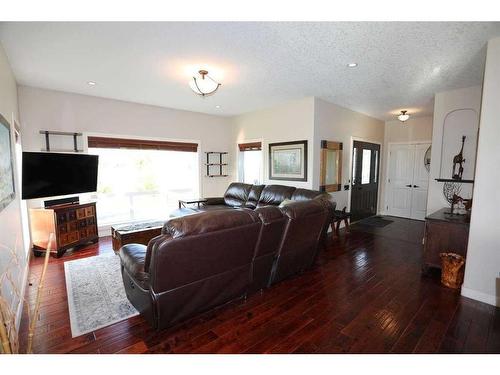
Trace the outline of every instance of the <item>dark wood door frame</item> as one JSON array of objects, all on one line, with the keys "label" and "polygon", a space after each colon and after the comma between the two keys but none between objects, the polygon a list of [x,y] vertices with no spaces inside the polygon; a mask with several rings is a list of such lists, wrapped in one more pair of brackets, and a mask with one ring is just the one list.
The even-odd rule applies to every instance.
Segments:
[{"label": "dark wood door frame", "polygon": [[[351,160],[351,192],[349,197],[350,209],[353,222],[367,217],[376,215],[378,208],[378,198],[380,182],[381,144],[366,140],[352,139]],[[370,174],[369,183],[365,184],[361,184],[362,168],[362,157],[363,149],[367,149],[372,151],[372,156],[375,151],[377,152],[377,158],[371,157],[370,164]],[[355,149],[361,150],[355,159],[354,153]]]}]

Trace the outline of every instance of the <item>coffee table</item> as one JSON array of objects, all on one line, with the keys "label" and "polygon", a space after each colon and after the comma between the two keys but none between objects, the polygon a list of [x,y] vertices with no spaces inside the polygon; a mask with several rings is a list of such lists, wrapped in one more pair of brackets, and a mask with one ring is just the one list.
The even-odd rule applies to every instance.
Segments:
[{"label": "coffee table", "polygon": [[151,239],[161,234],[161,231],[165,221],[143,221],[139,222],[136,222],[119,225],[115,225],[111,227],[112,241],[112,247],[114,251],[117,251],[126,244],[135,243],[147,245]]}]

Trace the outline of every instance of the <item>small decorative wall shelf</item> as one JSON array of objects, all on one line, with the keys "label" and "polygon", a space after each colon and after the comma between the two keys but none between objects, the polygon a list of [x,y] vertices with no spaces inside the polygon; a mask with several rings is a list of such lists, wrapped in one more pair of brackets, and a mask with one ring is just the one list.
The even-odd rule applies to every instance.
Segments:
[{"label": "small decorative wall shelf", "polygon": [[453,179],[437,178],[436,181],[440,182],[444,182],[461,183],[474,183],[474,180],[469,180],[463,179],[461,180],[457,179]]},{"label": "small decorative wall shelf", "polygon": [[[41,151],[54,152],[83,152],[84,150],[78,148],[78,137],[82,137],[82,133],[72,132],[50,131],[45,130],[41,130],[39,133],[45,136],[45,148],[42,148]],[[73,137],[72,142],[73,148],[63,149],[55,149],[51,148],[50,143],[50,135],[55,136],[62,136]]]},{"label": "small decorative wall shelf", "polygon": [[205,152],[206,156],[206,164],[205,162],[206,170],[206,177],[227,177],[228,175],[226,171],[228,164],[225,160],[227,156],[228,152]]}]

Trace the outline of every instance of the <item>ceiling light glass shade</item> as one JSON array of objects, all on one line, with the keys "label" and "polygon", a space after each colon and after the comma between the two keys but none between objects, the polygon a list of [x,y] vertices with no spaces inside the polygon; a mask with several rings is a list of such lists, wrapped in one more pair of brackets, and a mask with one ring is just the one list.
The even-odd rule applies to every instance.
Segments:
[{"label": "ceiling light glass shade", "polygon": [[206,96],[214,94],[218,89],[221,85],[221,84],[212,79],[208,74],[208,71],[204,70],[199,70],[199,75],[194,77],[190,80],[189,84],[192,90],[197,94],[201,96]]},{"label": "ceiling light glass shade", "polygon": [[410,116],[408,115],[406,110],[403,111],[402,110],[400,115],[398,115],[398,117],[399,121],[404,122],[408,120]]}]

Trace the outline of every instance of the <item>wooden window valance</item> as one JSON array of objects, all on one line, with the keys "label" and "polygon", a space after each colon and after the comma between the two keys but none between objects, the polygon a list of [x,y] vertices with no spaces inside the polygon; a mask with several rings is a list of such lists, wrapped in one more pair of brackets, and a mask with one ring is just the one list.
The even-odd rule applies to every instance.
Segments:
[{"label": "wooden window valance", "polygon": [[162,141],[116,138],[102,137],[88,136],[88,148],[114,148],[137,149],[147,149],[173,151],[192,152],[197,152],[198,147],[198,143],[193,143]]},{"label": "wooden window valance", "polygon": [[246,143],[238,144],[239,150],[242,151],[260,151],[262,148],[261,142],[253,142],[249,143]]}]

